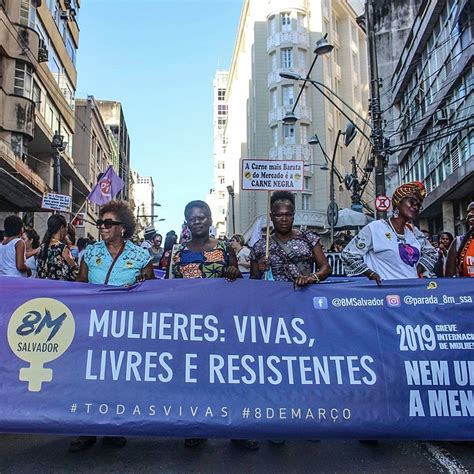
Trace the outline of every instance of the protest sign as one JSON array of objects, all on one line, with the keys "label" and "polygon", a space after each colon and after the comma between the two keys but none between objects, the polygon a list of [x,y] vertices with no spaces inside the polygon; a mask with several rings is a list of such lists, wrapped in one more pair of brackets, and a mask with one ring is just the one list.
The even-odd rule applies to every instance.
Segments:
[{"label": "protest sign", "polygon": [[41,208],[63,212],[70,212],[72,204],[72,197],[68,195],[59,194],[55,193],[44,193],[43,195]]},{"label": "protest sign", "polygon": [[278,190],[284,190],[292,192],[303,190],[304,165],[304,161],[260,160],[243,159],[242,162],[242,183],[241,190],[271,191]]},{"label": "protest sign", "polygon": [[470,279],[457,279],[385,281],[381,289],[368,281],[314,285],[295,291],[290,283],[257,281],[193,280],[148,281],[134,287],[122,288],[76,283],[0,277],[0,425],[3,432],[15,432],[251,438],[325,438],[472,439],[474,352],[473,288]]}]

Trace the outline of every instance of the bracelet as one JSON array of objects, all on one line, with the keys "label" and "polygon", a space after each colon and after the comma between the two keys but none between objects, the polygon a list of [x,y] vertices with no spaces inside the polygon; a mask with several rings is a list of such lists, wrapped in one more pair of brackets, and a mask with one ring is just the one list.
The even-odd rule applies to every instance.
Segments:
[{"label": "bracelet", "polygon": [[317,280],[313,283],[320,283],[320,279],[316,273],[313,273],[312,276]]}]

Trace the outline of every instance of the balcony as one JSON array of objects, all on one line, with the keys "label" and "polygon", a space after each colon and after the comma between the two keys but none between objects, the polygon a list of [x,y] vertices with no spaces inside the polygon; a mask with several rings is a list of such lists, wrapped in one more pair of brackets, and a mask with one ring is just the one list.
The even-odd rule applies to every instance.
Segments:
[{"label": "balcony", "polygon": [[[2,24],[2,28],[0,28],[0,51],[3,51],[3,55],[8,57],[18,59],[33,64],[32,59],[37,60],[38,56],[39,38],[38,33],[34,30],[30,28],[17,25],[14,26],[6,16],[4,11],[0,8],[0,24]],[[6,27],[8,24],[11,26]]]},{"label": "balcony", "polygon": [[0,128],[11,131],[28,135],[31,138],[33,138],[34,132],[34,110],[35,106],[33,101],[24,97],[12,95],[7,95],[4,91],[0,89]]},{"label": "balcony", "polygon": [[[269,125],[277,121],[281,121],[286,114],[292,110],[292,105],[288,105],[269,110],[268,121]],[[297,106],[295,110],[295,114],[299,120],[304,120],[310,122],[312,121],[312,112],[310,108],[303,106]]]},{"label": "balcony", "polygon": [[269,160],[302,160],[308,163],[312,162],[312,149],[311,145],[302,145],[295,144],[291,145],[281,145],[270,148],[269,153]]},{"label": "balcony", "polygon": [[[303,77],[305,77],[307,71],[297,68],[279,68],[269,73],[267,79],[269,89],[270,88],[276,85],[281,83],[282,81],[286,81],[278,74],[281,72],[290,72],[298,74]],[[294,81],[289,81],[290,83],[294,83]]]},{"label": "balcony", "polygon": [[267,39],[267,52],[269,52],[283,44],[288,44],[297,45],[301,47],[309,48],[309,36],[306,32],[302,31],[287,31],[283,32],[279,32],[272,35]]}]

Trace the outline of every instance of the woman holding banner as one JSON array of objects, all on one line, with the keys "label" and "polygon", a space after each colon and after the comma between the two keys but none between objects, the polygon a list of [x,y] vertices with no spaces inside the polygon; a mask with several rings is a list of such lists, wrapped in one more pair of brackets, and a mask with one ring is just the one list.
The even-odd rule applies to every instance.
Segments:
[{"label": "woman holding banner", "polygon": [[[270,201],[270,216],[275,230],[269,240],[268,259],[266,255],[267,244],[265,238],[259,239],[252,248],[250,255],[251,264],[250,279],[262,279],[266,271],[270,269],[274,280],[279,281],[293,282],[297,286],[303,286],[324,281],[331,273],[331,269],[322,249],[319,236],[315,233],[308,231],[304,232],[293,229],[293,225],[295,210],[295,198],[293,194],[287,191],[277,191],[272,194]],[[316,263],[316,272],[312,271],[314,263]]]},{"label": "woman holding banner", "polygon": [[[133,213],[126,201],[111,201],[101,207],[98,220],[96,224],[100,231],[102,240],[86,247],[81,263],[77,281],[116,286],[129,286],[145,279],[154,279],[152,260],[148,251],[137,246],[129,240],[132,236],[136,225]],[[97,436],[80,436],[71,442],[69,452],[77,452],[82,451],[94,445],[97,441]],[[103,437],[103,444],[122,448],[126,443],[126,437]]]},{"label": "woman holding banner", "polygon": [[438,258],[437,252],[418,228],[412,224],[419,216],[426,193],[425,186],[421,182],[416,181],[403,184],[396,189],[392,198],[393,216],[385,220],[378,220],[366,225],[344,250],[341,256],[344,262],[346,271],[349,276],[362,275],[376,282],[379,287],[382,280],[416,278],[425,272],[431,273]]},{"label": "woman holding banner", "polygon": [[446,268],[446,276],[453,277],[451,276],[474,277],[474,201],[468,205],[466,218],[466,222],[468,226],[468,231],[462,236],[457,237],[452,243],[449,249],[448,254]]},{"label": "woman holding banner", "polygon": [[[242,277],[237,265],[237,259],[234,251],[231,246],[222,241],[211,238],[209,233],[212,222],[211,210],[205,201],[195,200],[186,205],[184,213],[187,225],[190,232],[190,240],[181,243],[172,251],[169,273],[169,278],[184,278],[188,279],[205,278],[225,278],[231,282]],[[244,449],[255,450],[259,448],[258,442],[254,440],[231,440],[236,444]],[[185,440],[185,447],[197,447],[206,440],[199,438],[189,438]]]}]

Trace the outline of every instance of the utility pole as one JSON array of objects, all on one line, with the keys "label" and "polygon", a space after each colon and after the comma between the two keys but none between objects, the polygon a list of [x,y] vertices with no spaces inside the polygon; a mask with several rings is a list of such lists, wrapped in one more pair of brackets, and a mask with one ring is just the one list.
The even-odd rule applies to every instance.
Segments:
[{"label": "utility pole", "polygon": [[[382,125],[382,119],[380,99],[380,81],[378,73],[374,24],[374,6],[375,0],[366,0],[366,20],[370,82],[370,107],[372,126],[372,141],[373,145],[372,152],[372,160],[375,167],[375,196],[386,195],[385,178],[385,157],[382,151],[384,146],[384,139]],[[377,218],[385,218],[385,212],[377,211]]]}]

